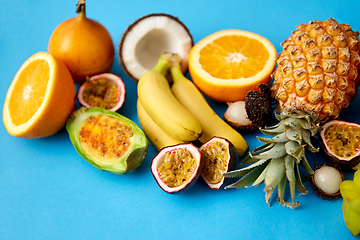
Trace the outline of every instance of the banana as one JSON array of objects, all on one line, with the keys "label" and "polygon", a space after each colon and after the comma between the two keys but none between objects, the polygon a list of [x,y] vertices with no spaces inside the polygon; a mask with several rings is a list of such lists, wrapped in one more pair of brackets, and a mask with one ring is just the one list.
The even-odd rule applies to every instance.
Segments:
[{"label": "banana", "polygon": [[141,104],[139,100],[137,102],[137,112],[139,121],[142,129],[150,141],[157,151],[158,151],[164,147],[167,146],[175,145],[180,143],[184,143],[184,142],[174,138],[171,136],[157,125],[147,113]]},{"label": "banana", "polygon": [[201,136],[202,132],[201,126],[198,120],[183,106],[179,102],[172,93],[168,82],[164,75],[168,72],[170,65],[169,61],[172,61],[171,57],[178,59],[179,55],[168,53],[162,54],[156,66],[151,70],[145,73],[140,79],[137,86],[138,96],[142,106],[155,123],[170,135],[176,139],[187,142],[196,140]]},{"label": "banana", "polygon": [[203,130],[203,135],[198,139],[203,143],[215,136],[222,137],[228,139],[235,146],[239,156],[242,156],[248,149],[248,145],[242,136],[235,130],[220,118],[213,110],[209,105],[206,100],[196,86],[188,79],[183,75],[180,69],[180,65],[177,63],[172,63],[173,65],[170,69],[172,77],[174,82],[170,89],[179,102],[197,118],[200,123]]}]

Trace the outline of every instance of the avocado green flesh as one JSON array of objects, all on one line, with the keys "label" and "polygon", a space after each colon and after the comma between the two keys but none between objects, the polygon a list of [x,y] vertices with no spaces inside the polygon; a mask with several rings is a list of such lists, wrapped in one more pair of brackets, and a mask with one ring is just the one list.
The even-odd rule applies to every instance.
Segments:
[{"label": "avocado green flesh", "polygon": [[[78,153],[88,162],[98,169],[105,170],[117,174],[125,174],[134,171],[143,161],[148,151],[148,142],[142,130],[131,120],[115,112],[109,111],[101,108],[93,107],[89,108],[83,107],[73,113],[66,124],[66,128],[69,134],[70,139]],[[111,159],[107,159],[95,158],[96,154],[87,151],[81,143],[80,138],[80,131],[86,120],[93,116],[97,116],[99,115],[104,115],[118,119],[120,123],[124,124],[130,127],[134,134],[128,141],[130,144],[126,151],[121,156]]]}]

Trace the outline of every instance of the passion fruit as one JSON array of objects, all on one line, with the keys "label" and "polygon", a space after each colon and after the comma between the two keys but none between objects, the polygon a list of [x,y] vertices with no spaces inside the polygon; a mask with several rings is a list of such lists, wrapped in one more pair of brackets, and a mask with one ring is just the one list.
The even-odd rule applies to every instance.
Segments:
[{"label": "passion fruit", "polygon": [[68,67],[75,82],[80,84],[84,82],[86,77],[109,71],[113,63],[115,55],[115,48],[110,34],[102,24],[92,19],[87,18],[85,10],[85,0],[79,0],[76,9],[77,16],[66,20],[61,23],[55,28],[50,37],[48,44],[48,51],[54,56],[61,61]]},{"label": "passion fruit", "polygon": [[126,95],[125,85],[119,76],[109,73],[105,73],[86,78],[85,82],[80,86],[78,92],[77,97],[80,104],[88,108],[93,107],[98,107],[106,109],[112,111],[116,111],[121,108],[125,100],[125,93]]},{"label": "passion fruit", "polygon": [[197,180],[200,175],[201,155],[198,148],[191,143],[184,143],[182,144],[165,147],[159,151],[157,155],[153,159],[151,165],[151,172],[159,186],[166,192],[171,194],[178,193],[191,188]]},{"label": "passion fruit", "polygon": [[238,157],[237,152],[235,148],[231,142],[226,139],[219,137],[213,137],[208,141],[201,146],[199,150],[201,154],[202,159],[201,168],[201,175],[207,184],[209,188],[214,189],[219,189],[223,186],[227,179],[222,175],[226,172],[233,169],[238,161]]},{"label": "passion fruit", "polygon": [[328,161],[339,166],[343,170],[349,170],[355,166],[360,163],[360,124],[354,123],[338,120],[332,120],[323,125],[323,129],[320,133],[321,139],[321,146],[324,153]]},{"label": "passion fruit", "polygon": [[129,119],[115,112],[96,107],[89,108],[83,107],[73,113],[67,123],[66,128],[69,134],[70,139],[76,150],[85,160],[98,169],[105,170],[117,174],[125,174],[134,171],[143,161],[148,151],[148,142],[143,132],[136,124]]}]

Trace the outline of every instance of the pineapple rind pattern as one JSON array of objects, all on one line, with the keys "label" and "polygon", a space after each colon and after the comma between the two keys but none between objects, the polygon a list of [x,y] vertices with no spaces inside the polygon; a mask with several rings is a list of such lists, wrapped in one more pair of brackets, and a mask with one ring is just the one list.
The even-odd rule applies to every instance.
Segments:
[{"label": "pineapple rind pattern", "polygon": [[273,74],[274,81],[272,88],[272,94],[278,102],[277,110],[281,112],[285,108],[289,111],[295,109],[308,110],[322,122],[326,121],[333,118],[338,118],[341,111],[347,108],[350,102],[357,94],[357,86],[359,82],[358,70],[360,66],[360,52],[359,33],[352,30],[348,24],[340,24],[335,20],[331,18],[323,22],[319,21],[312,21],[308,24],[300,24],[291,36],[282,43],[283,50],[279,55],[277,61],[278,66]]}]

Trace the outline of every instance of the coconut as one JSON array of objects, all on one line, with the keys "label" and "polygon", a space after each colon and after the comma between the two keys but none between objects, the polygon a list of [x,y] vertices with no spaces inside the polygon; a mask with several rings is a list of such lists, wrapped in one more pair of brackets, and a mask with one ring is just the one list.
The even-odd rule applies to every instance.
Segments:
[{"label": "coconut", "polygon": [[119,46],[119,62],[126,74],[132,79],[137,82],[142,75],[153,68],[156,64],[161,54],[165,52],[177,53],[181,58],[181,68],[184,74],[187,72],[189,52],[194,44],[193,39],[187,27],[177,18],[171,15],[162,13],[154,13],[138,19],[128,27],[122,36]]},{"label": "coconut", "polygon": [[270,91],[270,87],[266,84],[259,84],[257,90],[249,91],[246,96],[245,101],[240,101],[228,103],[229,106],[224,115],[225,121],[235,129],[240,132],[249,132],[258,130],[261,127],[265,127],[271,119],[274,108],[273,100]]}]

